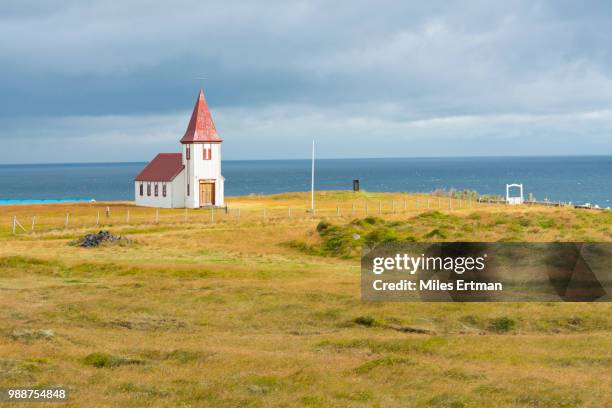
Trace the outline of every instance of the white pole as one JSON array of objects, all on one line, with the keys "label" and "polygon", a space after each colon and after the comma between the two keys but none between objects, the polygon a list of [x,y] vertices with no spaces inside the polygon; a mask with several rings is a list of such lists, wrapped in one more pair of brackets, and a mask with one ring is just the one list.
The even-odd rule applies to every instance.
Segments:
[{"label": "white pole", "polygon": [[35,218],[37,217],[33,216],[32,219],[31,229],[32,233],[34,231],[35,223]]},{"label": "white pole", "polygon": [[17,233],[16,232],[16,216],[13,216],[13,234]]},{"label": "white pole", "polygon": [[315,142],[313,138],[312,145],[312,153],[311,174],[311,209],[314,213],[314,184],[315,164],[315,155],[314,157],[315,151]]}]

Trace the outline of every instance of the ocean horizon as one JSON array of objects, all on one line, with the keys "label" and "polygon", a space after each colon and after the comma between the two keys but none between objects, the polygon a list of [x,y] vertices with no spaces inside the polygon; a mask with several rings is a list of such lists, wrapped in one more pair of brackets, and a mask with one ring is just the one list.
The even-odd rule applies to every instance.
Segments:
[{"label": "ocean horizon", "polygon": [[[595,156],[491,156],[467,157],[378,158],[316,159],[315,186],[316,190],[348,190],[352,188],[352,179],[359,179],[363,191],[379,191],[428,192],[440,189],[475,190],[482,194],[504,195],[506,183],[523,183],[525,199],[530,192],[538,200],[564,201],[579,204],[591,203],[604,207],[612,206],[612,155]],[[105,201],[134,199],[133,177],[145,166],[147,162],[117,162],[105,163],[0,164],[0,202],[7,200],[90,200]],[[310,159],[275,159],[271,160],[224,160],[222,166],[227,196],[305,191],[310,191]]]}]

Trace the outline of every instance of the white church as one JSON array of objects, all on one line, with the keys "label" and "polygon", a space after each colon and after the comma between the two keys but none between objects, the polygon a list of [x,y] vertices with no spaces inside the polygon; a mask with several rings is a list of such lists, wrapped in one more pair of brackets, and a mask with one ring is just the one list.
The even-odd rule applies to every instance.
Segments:
[{"label": "white church", "polygon": [[135,178],[135,201],[137,205],[143,206],[165,208],[193,208],[217,206],[224,206],[224,178],[221,173],[221,144],[222,140],[218,135],[205,99],[204,92],[200,90],[187,130],[180,141],[182,148],[182,153],[159,153]]}]

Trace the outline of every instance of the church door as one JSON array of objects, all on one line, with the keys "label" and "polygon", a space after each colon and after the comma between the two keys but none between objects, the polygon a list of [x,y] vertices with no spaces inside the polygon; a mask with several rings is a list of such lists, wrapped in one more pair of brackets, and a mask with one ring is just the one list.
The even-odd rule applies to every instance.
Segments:
[{"label": "church door", "polygon": [[215,186],[214,182],[200,181],[200,206],[209,206],[215,204]]}]

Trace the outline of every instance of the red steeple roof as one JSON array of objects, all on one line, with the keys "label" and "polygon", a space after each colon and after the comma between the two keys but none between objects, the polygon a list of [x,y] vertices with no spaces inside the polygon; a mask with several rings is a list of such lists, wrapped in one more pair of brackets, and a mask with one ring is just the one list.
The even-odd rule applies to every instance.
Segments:
[{"label": "red steeple roof", "polygon": [[201,89],[199,93],[198,98],[194,107],[188,127],[180,142],[184,144],[189,143],[218,142],[222,142],[217,133],[206,101],[204,95],[204,91]]}]

